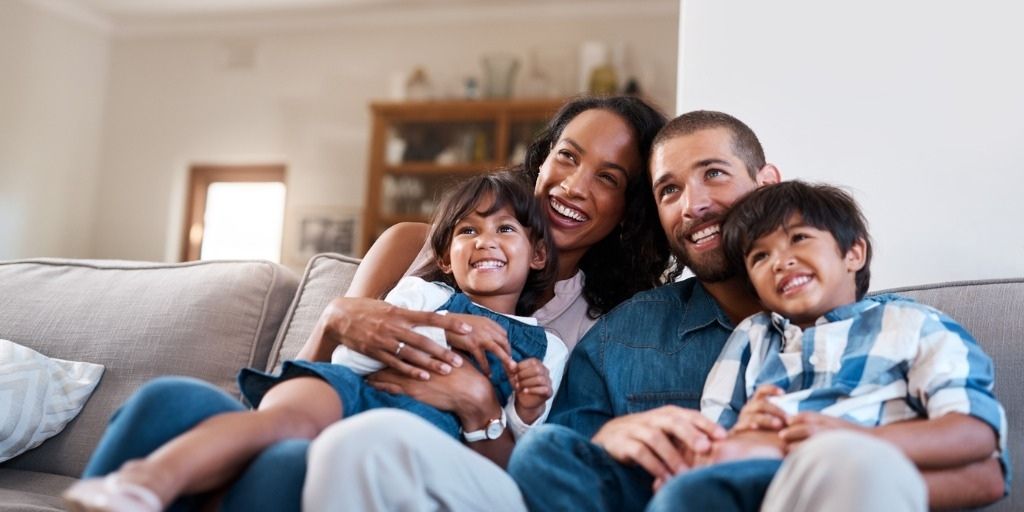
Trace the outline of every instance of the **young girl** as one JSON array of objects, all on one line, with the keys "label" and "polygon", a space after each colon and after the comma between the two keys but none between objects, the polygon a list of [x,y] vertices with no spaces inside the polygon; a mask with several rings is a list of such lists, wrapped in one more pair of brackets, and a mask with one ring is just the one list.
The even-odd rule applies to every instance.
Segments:
[{"label": "young girl", "polygon": [[[179,496],[212,490],[230,481],[255,454],[285,438],[312,438],[336,420],[379,407],[401,408],[419,415],[451,435],[472,442],[502,439],[507,424],[516,438],[545,417],[569,352],[563,342],[540,327],[534,318],[512,316],[535,309],[541,292],[547,289],[554,277],[556,252],[545,219],[528,186],[515,174],[500,172],[472,178],[453,190],[440,205],[429,239],[437,261],[417,272],[420,277],[405,277],[385,300],[403,308],[474,314],[490,318],[507,330],[513,362],[504,367],[492,358],[489,377],[496,397],[505,406],[498,417],[489,419],[484,426],[464,433],[456,416],[406,396],[376,390],[361,377],[382,367],[381,363],[344,347],[337,348],[331,362],[286,361],[279,376],[270,376],[248,368],[239,373],[240,389],[256,410],[215,415],[141,460],[129,461],[107,478],[81,481],[64,494],[71,510],[162,510]],[[424,333],[445,346],[443,331]]]}]

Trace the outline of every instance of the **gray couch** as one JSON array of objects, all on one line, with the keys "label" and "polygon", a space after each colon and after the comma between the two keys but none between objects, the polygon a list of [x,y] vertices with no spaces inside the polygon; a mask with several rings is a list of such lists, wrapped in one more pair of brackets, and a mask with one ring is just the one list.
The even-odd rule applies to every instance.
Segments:
[{"label": "gray couch", "polygon": [[[43,259],[0,262],[0,339],[8,339],[52,357],[104,364],[107,372],[82,412],[64,431],[34,449],[0,465],[0,511],[61,510],[59,494],[79,476],[112,411],[145,381],[163,374],[191,375],[211,382],[237,395],[234,374],[243,366],[272,369],[298,351],[328,301],[347,289],[358,261],[344,256],[325,254],[312,258],[301,280],[281,266],[265,262],[204,262],[177,264]],[[1011,432],[1010,445],[1013,455],[1024,453],[1023,436],[1014,428],[1022,423],[1024,400],[1013,391],[1024,370],[1024,352],[1017,341],[1024,336],[1024,279],[951,283],[897,290],[946,311],[972,331],[997,362],[997,394],[1007,407]],[[1014,494],[991,509],[995,510],[1024,510],[1024,488],[1018,477]]]}]

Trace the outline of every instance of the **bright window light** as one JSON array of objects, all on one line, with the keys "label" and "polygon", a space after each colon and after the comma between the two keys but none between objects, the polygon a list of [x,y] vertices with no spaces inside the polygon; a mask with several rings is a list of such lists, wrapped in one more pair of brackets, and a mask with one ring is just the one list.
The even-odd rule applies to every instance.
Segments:
[{"label": "bright window light", "polygon": [[285,185],[279,182],[214,182],[208,187],[204,220],[204,229],[200,254],[200,260],[223,259],[263,259],[275,262],[280,262],[285,200]]}]

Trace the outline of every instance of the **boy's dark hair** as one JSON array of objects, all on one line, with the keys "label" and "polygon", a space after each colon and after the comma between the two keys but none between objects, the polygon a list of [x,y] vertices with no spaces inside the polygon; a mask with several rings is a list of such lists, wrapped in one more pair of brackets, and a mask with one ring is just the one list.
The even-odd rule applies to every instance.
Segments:
[{"label": "boy's dark hair", "polygon": [[453,231],[458,223],[473,212],[481,200],[489,195],[495,202],[485,211],[478,211],[483,215],[489,215],[506,206],[510,207],[517,221],[529,231],[529,237],[532,244],[542,244],[546,252],[546,265],[541,269],[530,269],[522,292],[516,306],[516,315],[528,316],[534,312],[542,295],[554,280],[557,272],[557,252],[545,217],[523,173],[510,171],[506,169],[471,177],[459,183],[443,197],[432,218],[429,242],[435,259],[416,270],[413,274],[428,281],[441,281],[459,290],[453,275],[442,272],[437,262],[447,258],[453,238]]},{"label": "boy's dark hair", "polygon": [[745,263],[746,255],[757,240],[783,226],[792,215],[801,214],[804,224],[831,233],[837,243],[841,255],[845,255],[859,238],[865,241],[865,264],[855,275],[857,301],[862,299],[869,288],[872,248],[866,220],[853,197],[837,187],[824,184],[812,184],[796,180],[762,187],[750,193],[735,204],[729,212],[722,226],[723,247],[730,263],[743,278],[748,278]]},{"label": "boy's dark hair", "polygon": [[669,121],[658,133],[653,142],[652,146],[656,148],[666,141],[707,129],[724,128],[731,132],[733,153],[743,161],[751,177],[756,178],[757,172],[767,164],[761,144],[754,132],[744,123],[731,115],[715,111],[698,110],[683,114]]},{"label": "boy's dark hair", "polygon": [[625,194],[625,209],[621,223],[608,235],[589,249],[580,260],[579,265],[585,276],[582,294],[588,305],[588,316],[596,318],[637,293],[662,284],[662,275],[668,263],[670,253],[667,239],[661,227],[653,197],[651,181],[647,166],[654,138],[667,121],[662,113],[641,99],[629,96],[580,96],[570,100],[558,111],[545,128],[529,146],[522,170],[531,178],[531,184],[536,182],[540,168],[567,125],[578,115],[589,110],[602,110],[615,114],[625,121],[634,131],[635,144],[643,167],[637,175],[630,177]]}]

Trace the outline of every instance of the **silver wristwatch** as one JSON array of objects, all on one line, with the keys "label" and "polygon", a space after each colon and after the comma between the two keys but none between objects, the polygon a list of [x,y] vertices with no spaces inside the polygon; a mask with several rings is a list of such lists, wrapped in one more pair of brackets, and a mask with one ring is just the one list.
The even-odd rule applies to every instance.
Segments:
[{"label": "silver wristwatch", "polygon": [[483,429],[468,432],[463,431],[463,438],[468,442],[475,442],[485,440],[494,440],[499,438],[505,430],[507,422],[507,418],[504,409],[501,409],[500,417],[489,421]]}]

